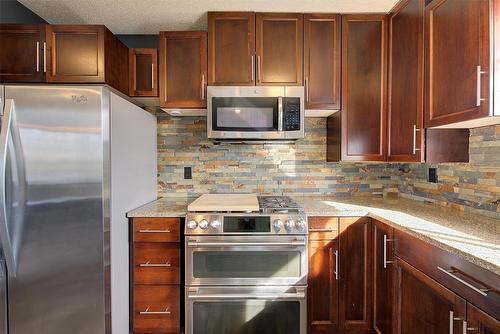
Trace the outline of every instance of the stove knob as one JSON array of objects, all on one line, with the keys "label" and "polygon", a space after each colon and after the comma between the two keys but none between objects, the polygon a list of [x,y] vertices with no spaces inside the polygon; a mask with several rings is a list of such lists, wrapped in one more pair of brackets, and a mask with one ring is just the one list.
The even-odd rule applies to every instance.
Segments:
[{"label": "stove knob", "polygon": [[209,222],[206,220],[204,219],[199,222],[199,227],[202,229],[207,229],[209,225]]},{"label": "stove knob", "polygon": [[220,221],[216,219],[214,220],[210,223],[210,226],[215,229],[218,229],[221,225]]},{"label": "stove knob", "polygon": [[306,225],[307,225],[305,220],[301,218],[301,219],[298,220],[296,224],[296,227],[298,231],[304,231],[306,229]]},{"label": "stove knob", "polygon": [[186,224],[188,229],[195,229],[198,225],[198,223],[194,220],[189,220],[191,221],[187,221],[189,222]]},{"label": "stove knob", "polygon": [[288,219],[285,223],[285,227],[288,232],[292,231],[295,226],[295,222],[292,218]]},{"label": "stove knob", "polygon": [[275,219],[277,220],[274,220],[273,225],[273,229],[276,231],[274,232],[278,232],[282,229],[283,225],[283,222],[279,219]]}]

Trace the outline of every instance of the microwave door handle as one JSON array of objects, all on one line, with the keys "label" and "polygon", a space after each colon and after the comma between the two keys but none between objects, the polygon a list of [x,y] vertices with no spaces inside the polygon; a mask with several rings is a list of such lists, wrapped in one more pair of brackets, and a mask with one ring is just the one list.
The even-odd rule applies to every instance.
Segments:
[{"label": "microwave door handle", "polygon": [[279,132],[283,131],[283,97],[279,97],[278,100],[278,130]]}]

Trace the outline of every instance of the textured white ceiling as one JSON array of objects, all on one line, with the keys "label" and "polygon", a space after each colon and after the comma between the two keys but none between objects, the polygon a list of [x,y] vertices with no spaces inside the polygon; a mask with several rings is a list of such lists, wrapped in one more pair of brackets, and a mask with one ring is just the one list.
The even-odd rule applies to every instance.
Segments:
[{"label": "textured white ceiling", "polygon": [[360,12],[388,12],[398,0],[18,0],[23,4],[50,23],[87,24],[105,24],[114,34],[155,34],[163,30],[187,30],[206,29],[206,11],[248,11],[279,12],[326,12],[337,13]]}]

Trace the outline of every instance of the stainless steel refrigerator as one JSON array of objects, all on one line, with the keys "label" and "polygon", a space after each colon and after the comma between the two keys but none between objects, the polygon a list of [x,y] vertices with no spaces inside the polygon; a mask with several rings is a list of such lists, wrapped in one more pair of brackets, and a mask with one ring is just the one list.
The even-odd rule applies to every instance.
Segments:
[{"label": "stainless steel refrigerator", "polygon": [[0,266],[0,333],[19,334],[124,334],[129,332],[128,311],[128,227],[125,211],[156,198],[156,118],[105,86],[0,85],[0,95],[3,106],[0,137],[0,240],[2,251]]}]

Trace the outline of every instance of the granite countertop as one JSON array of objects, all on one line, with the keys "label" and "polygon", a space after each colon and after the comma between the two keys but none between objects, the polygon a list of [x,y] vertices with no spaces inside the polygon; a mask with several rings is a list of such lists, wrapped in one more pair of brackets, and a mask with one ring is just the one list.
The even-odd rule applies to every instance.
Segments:
[{"label": "granite countertop", "polygon": [[[356,197],[349,199],[341,199],[329,197],[305,196],[303,197],[293,197],[304,209],[308,216],[369,216],[406,232],[437,247],[450,252],[477,265],[500,275],[500,213],[498,219],[460,211],[435,205],[430,203],[401,198],[395,199],[390,199],[371,197]],[[163,198],[147,204],[129,212],[127,217],[174,217],[185,216],[188,204],[195,199],[192,198]]]}]

